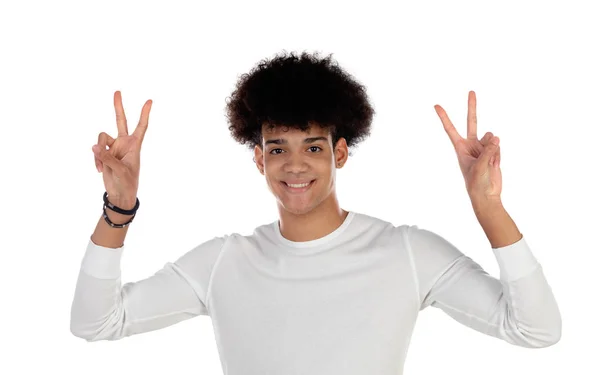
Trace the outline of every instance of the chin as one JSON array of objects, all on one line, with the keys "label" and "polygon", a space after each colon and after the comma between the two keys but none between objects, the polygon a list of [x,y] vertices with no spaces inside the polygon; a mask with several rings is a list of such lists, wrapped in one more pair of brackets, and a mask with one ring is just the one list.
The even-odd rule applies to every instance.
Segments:
[{"label": "chin", "polygon": [[314,208],[315,207],[309,206],[300,207],[290,206],[292,207],[288,206],[282,204],[281,207],[287,212],[293,215],[302,216],[300,215],[305,215],[311,212]]},{"label": "chin", "polygon": [[318,206],[319,202],[315,198],[311,198],[304,200],[292,199],[284,194],[278,196],[279,206],[280,204],[281,208],[290,213],[296,215],[302,215],[310,212]]}]

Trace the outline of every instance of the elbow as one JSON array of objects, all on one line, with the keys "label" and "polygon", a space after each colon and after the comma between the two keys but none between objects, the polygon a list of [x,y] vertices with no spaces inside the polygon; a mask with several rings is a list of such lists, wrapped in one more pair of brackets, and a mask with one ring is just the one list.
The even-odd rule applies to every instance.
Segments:
[{"label": "elbow", "polygon": [[[562,317],[559,308],[553,300],[552,303],[548,303],[529,310],[522,310],[515,314],[513,310],[509,310],[506,315],[507,319],[506,323],[511,329],[514,335],[512,338],[514,344],[527,348],[545,348],[553,346],[560,342],[562,335]],[[516,319],[517,315],[521,319]]]},{"label": "elbow", "polygon": [[562,318],[559,310],[556,307],[555,313],[551,315],[553,318],[548,320],[545,331],[544,340],[540,340],[544,343],[539,348],[544,348],[552,346],[556,344],[561,340],[562,334]]},{"label": "elbow", "polygon": [[561,337],[561,333],[559,333],[554,337],[553,336],[552,340],[548,341],[548,343],[544,346],[542,347],[548,347],[552,346],[556,344],[560,341]]},{"label": "elbow", "polygon": [[71,334],[76,337],[79,338],[83,339],[89,342],[94,341],[93,337],[88,333],[80,329],[72,322],[71,321],[70,330]]},{"label": "elbow", "polygon": [[101,331],[89,330],[85,330],[77,328],[71,325],[71,334],[88,342],[94,342],[107,340],[111,341],[112,340],[117,340],[121,338],[121,336],[109,336],[105,333]]},{"label": "elbow", "polygon": [[90,342],[99,341],[100,336],[96,330],[90,329],[86,329],[83,325],[78,323],[76,320],[72,319],[70,325],[70,331],[72,335],[78,338],[84,339],[85,341]]},{"label": "elbow", "polygon": [[70,331],[73,336],[83,339],[88,342],[93,342],[105,340],[113,340],[120,339],[122,336],[117,333],[120,332],[118,324],[111,324],[112,320],[94,321],[88,321],[77,319],[76,316],[72,316],[70,324]]},{"label": "elbow", "polygon": [[551,347],[559,342],[561,338],[561,335],[560,330],[558,333],[554,333],[548,334],[543,337],[536,337],[535,342],[534,342],[528,347],[532,348],[536,348],[538,349]]},{"label": "elbow", "polygon": [[94,341],[94,338],[97,337],[97,333],[94,327],[98,325],[94,324],[90,324],[89,320],[86,320],[84,314],[81,314],[81,310],[77,304],[73,304],[71,311],[70,320],[70,331],[73,336],[83,339],[87,341]]},{"label": "elbow", "polygon": [[537,348],[544,348],[552,346],[556,344],[561,340],[562,332],[562,321],[559,319],[552,328],[547,331],[545,337],[544,335],[544,340],[540,340],[541,344]]},{"label": "elbow", "polygon": [[100,324],[93,324],[93,326],[85,326],[79,325],[72,321],[70,327],[71,334],[88,342],[109,341],[119,340],[127,336],[119,326],[112,326],[107,322]]},{"label": "elbow", "polygon": [[74,305],[71,312],[70,327],[70,331],[73,336],[83,339],[89,342],[93,342],[105,340],[117,340],[126,336],[124,310],[121,305],[103,317],[99,314],[95,314],[91,315],[78,305]]},{"label": "elbow", "polygon": [[538,349],[550,347],[557,344],[561,340],[562,334],[562,321],[560,317],[551,324],[546,325],[543,329],[539,328],[534,329],[520,330],[521,334],[524,339],[523,343],[525,347]]}]

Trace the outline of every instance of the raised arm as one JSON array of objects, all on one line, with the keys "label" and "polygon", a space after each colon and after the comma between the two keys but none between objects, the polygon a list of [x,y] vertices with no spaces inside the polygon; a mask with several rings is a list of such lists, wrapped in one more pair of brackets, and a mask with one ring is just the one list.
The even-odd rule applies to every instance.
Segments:
[{"label": "raised arm", "polygon": [[[124,210],[131,210],[135,208],[139,181],[141,145],[147,128],[150,109],[152,103],[149,99],[143,107],[139,122],[134,132],[129,135],[120,92],[116,91],[114,97],[118,135],[115,140],[106,133],[100,133],[97,144],[92,147],[98,172],[102,173],[108,201],[91,237],[81,265],[72,304],[70,329],[74,335],[90,341],[119,339],[134,334],[155,330],[195,316],[208,313],[205,299],[212,270],[226,237],[215,238],[198,246],[173,263],[168,263],[152,276],[146,279],[121,285],[120,263],[124,247],[124,241],[129,225],[135,214],[114,212],[111,205]],[[143,257],[142,253],[135,255]]]},{"label": "raised arm", "polygon": [[477,133],[476,94],[471,90],[468,95],[467,138],[461,137],[442,107],[438,105],[434,107],[455,150],[468,194],[477,218],[489,240],[500,269],[500,279],[492,277],[476,263],[443,238],[432,232],[415,227],[408,229],[409,245],[414,256],[416,272],[422,300],[422,308],[430,305],[440,308],[449,315],[466,326],[516,345],[527,347],[546,347],[559,341],[562,327],[561,316],[553,294],[540,265],[533,255],[518,228],[504,208],[501,198],[502,184],[499,138],[488,132],[479,141]]}]

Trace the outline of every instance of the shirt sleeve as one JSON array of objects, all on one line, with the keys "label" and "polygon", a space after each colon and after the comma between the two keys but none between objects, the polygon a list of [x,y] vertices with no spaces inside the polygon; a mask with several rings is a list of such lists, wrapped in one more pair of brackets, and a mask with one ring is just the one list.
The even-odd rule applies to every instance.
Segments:
[{"label": "shirt sleeve", "polygon": [[532,253],[524,237],[512,244],[492,250],[499,266],[500,274],[499,278],[492,277],[479,265],[448,241],[435,233],[414,225],[408,227],[408,240],[420,293],[421,311],[429,305],[438,308],[463,325],[490,336],[498,338],[514,345],[531,348],[547,347],[559,341],[561,334],[561,316],[555,298],[539,263]]},{"label": "shirt sleeve", "polygon": [[206,303],[206,297],[213,267],[218,259],[227,236],[216,237],[197,246],[173,262],[166,263],[164,267],[148,278],[137,281],[121,284],[121,260],[124,248],[107,248],[95,244],[90,240],[81,264],[71,308],[71,333],[88,341],[117,340],[132,335],[156,330],[199,315],[209,315]]}]

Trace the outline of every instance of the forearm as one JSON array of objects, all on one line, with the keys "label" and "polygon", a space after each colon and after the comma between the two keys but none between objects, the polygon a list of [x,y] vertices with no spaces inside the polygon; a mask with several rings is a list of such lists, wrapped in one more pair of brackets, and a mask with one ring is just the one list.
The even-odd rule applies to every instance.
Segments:
[{"label": "forearm", "polygon": [[510,245],[520,240],[523,236],[514,222],[504,207],[501,201],[484,201],[472,200],[472,205],[477,219],[484,231],[490,243],[492,248],[498,248]]}]

